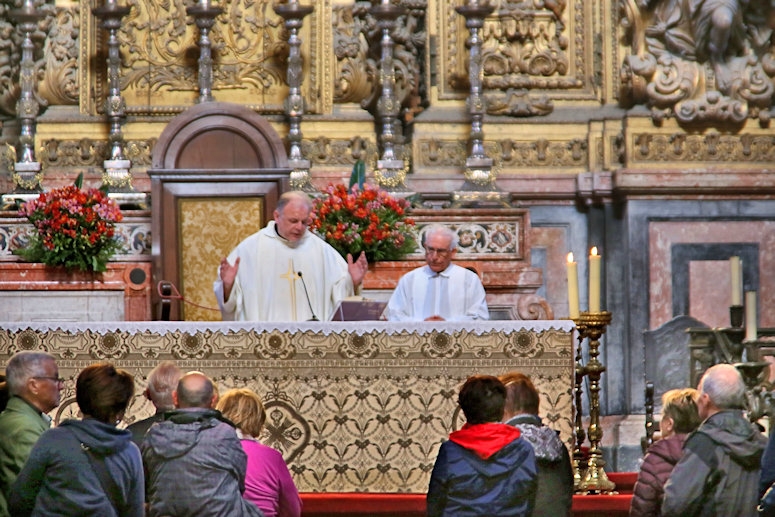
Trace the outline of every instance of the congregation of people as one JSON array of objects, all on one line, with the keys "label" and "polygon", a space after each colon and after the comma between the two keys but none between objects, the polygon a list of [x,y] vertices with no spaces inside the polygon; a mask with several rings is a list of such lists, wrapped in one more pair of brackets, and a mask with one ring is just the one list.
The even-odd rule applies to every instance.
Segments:
[{"label": "congregation of people", "polygon": [[[49,414],[58,407],[64,385],[54,356],[46,352],[24,351],[13,355],[6,365],[7,402],[0,417],[0,516],[92,515],[97,516],[301,516],[302,500],[280,452],[260,442],[266,416],[261,398],[248,388],[234,388],[220,395],[217,385],[201,371],[182,372],[174,362],[162,361],[149,373],[144,394],[156,410],[152,416],[120,428],[136,392],[133,375],[105,361],[87,366],[77,375],[75,393],[80,418],[66,418],[52,429]],[[568,450],[555,431],[544,424],[538,410],[541,395],[527,374],[512,372],[500,376],[472,375],[459,390],[458,403],[467,422],[439,446],[427,494],[427,516],[570,516],[575,477]],[[673,389],[663,395],[659,438],[647,450],[632,494],[631,516],[738,516],[775,515],[775,432],[769,438],[745,416],[745,383],[733,365],[717,364],[703,374],[697,388]]]}]

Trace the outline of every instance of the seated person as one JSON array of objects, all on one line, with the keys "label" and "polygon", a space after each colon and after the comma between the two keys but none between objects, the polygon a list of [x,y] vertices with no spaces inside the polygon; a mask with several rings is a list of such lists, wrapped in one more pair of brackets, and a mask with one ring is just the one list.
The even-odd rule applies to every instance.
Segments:
[{"label": "seated person", "polygon": [[664,487],[674,467],[682,457],[684,443],[689,433],[694,432],[701,423],[696,402],[697,390],[690,388],[669,390],[662,395],[662,417],[660,421],[660,439],[653,443],[648,449],[642,463],[634,489],[630,512],[630,516],[660,516]]},{"label": "seated person", "polygon": [[260,396],[246,388],[230,390],[221,397],[216,407],[224,416],[235,424],[237,433],[248,459],[245,486],[244,498],[252,502],[268,517],[300,517],[302,505],[297,489],[281,453],[275,449],[260,443],[258,439],[263,429],[266,416]]},{"label": "seated person", "polygon": [[571,515],[571,509],[574,484],[573,473],[569,452],[554,429],[544,426],[538,414],[539,406],[539,394],[529,377],[519,372],[512,372],[499,377],[506,387],[507,392],[503,418],[504,422],[519,429],[522,437],[532,445],[536,456],[538,476],[535,507],[541,514],[556,517],[566,517]]},{"label": "seated person", "polygon": [[429,517],[475,516],[490,517],[495,516],[502,517],[531,515],[534,505],[537,471],[535,456],[532,446],[521,437],[518,429],[501,423],[506,395],[506,387],[496,377],[479,375],[469,377],[460,390],[458,401],[467,421],[462,429],[451,433],[448,441],[442,443],[432,472],[427,497],[427,513]]},{"label": "seated person", "polygon": [[99,363],[85,367],[76,380],[76,400],[84,420],[67,419],[55,428],[45,431],[36,443],[12,488],[9,500],[9,514],[17,517],[51,515],[144,517],[144,483],[142,462],[139,449],[132,441],[130,432],[115,426],[121,421],[134,393],[134,380],[131,374],[108,363]]},{"label": "seated person", "polygon": [[479,278],[475,273],[465,268],[452,264],[457,251],[458,239],[457,233],[442,225],[432,225],[426,231],[424,244],[426,265],[409,272],[400,279],[386,309],[386,318],[390,321],[446,321],[483,320],[490,319],[485,297],[485,291]]}]

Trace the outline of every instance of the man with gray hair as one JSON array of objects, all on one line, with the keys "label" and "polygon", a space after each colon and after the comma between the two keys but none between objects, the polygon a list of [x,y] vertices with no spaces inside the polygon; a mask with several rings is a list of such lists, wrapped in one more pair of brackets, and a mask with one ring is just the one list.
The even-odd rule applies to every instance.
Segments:
[{"label": "man with gray hair", "polygon": [[23,351],[12,356],[6,367],[6,381],[10,396],[6,408],[0,415],[0,483],[0,517],[8,517],[7,498],[11,487],[41,434],[50,427],[51,418],[46,414],[60,405],[60,395],[64,385],[64,380],[60,378],[57,364],[54,356],[45,352]]},{"label": "man with gray hair", "polygon": [[174,361],[162,361],[148,374],[147,385],[143,395],[154,405],[156,410],[154,415],[131,424],[127,428],[132,434],[132,440],[140,447],[147,431],[156,422],[164,420],[164,413],[175,409],[173,394],[182,375],[181,371]]},{"label": "man with gray hair", "polygon": [[685,441],[683,457],[676,465],[667,482],[662,507],[662,517],[705,515],[732,516],[756,516],[759,497],[759,477],[761,456],[767,443],[766,437],[742,414],[745,403],[745,385],[739,372],[733,365],[719,364],[708,369],[699,381],[697,406],[702,425]]},{"label": "man with gray hair", "polygon": [[489,313],[485,298],[485,291],[477,274],[465,268],[452,264],[457,251],[458,239],[457,233],[443,225],[436,224],[429,227],[424,234],[424,244],[426,265],[411,271],[402,277],[389,301],[386,311],[386,318],[391,321],[444,321],[489,320]]}]

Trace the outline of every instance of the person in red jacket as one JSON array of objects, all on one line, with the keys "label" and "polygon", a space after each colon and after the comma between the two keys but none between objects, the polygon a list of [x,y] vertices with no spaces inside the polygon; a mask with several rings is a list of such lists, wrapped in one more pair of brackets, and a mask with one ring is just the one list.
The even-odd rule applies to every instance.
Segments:
[{"label": "person in red jacket", "polygon": [[630,511],[630,517],[646,516],[650,517],[659,516],[664,492],[664,487],[674,467],[683,455],[683,446],[688,434],[696,430],[701,422],[696,402],[697,391],[691,388],[670,390],[664,393],[662,400],[662,418],[660,422],[660,430],[661,438],[650,446],[643,460],[634,489]]},{"label": "person in red jacket", "polygon": [[537,478],[537,467],[533,447],[521,437],[517,428],[501,423],[506,395],[506,388],[498,378],[491,376],[479,375],[468,378],[460,391],[458,401],[467,421],[461,429],[450,434],[449,440],[442,443],[431,475],[427,499],[427,517],[506,517],[529,516],[533,511]]}]

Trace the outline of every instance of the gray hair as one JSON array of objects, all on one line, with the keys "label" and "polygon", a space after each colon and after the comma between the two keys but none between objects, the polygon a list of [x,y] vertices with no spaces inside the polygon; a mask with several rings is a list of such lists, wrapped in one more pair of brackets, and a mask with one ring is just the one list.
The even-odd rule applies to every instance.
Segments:
[{"label": "gray hair", "polygon": [[176,363],[168,360],[160,363],[149,373],[147,381],[147,387],[148,397],[157,409],[168,410],[174,409],[173,394],[183,373]]},{"label": "gray hair", "polygon": [[278,213],[282,213],[285,207],[293,200],[297,200],[302,201],[305,205],[308,211],[311,211],[313,208],[313,204],[311,199],[309,195],[302,191],[290,191],[282,194],[277,202],[276,209]]},{"label": "gray hair", "polygon": [[449,250],[454,250],[458,248],[459,238],[457,232],[444,225],[438,224],[431,224],[425,228],[424,237],[424,242],[427,242],[432,235],[440,235],[450,240]]},{"label": "gray hair", "polygon": [[36,351],[22,351],[11,357],[6,367],[6,381],[10,395],[18,395],[22,393],[28,380],[33,377],[46,375],[45,366],[48,361],[56,363],[56,358],[49,353]]},{"label": "gray hair", "polygon": [[719,409],[743,409],[745,406],[745,384],[739,371],[734,366],[727,364],[717,364],[708,369],[703,375],[700,381],[698,389],[700,394],[704,393],[708,395],[712,403]]}]

